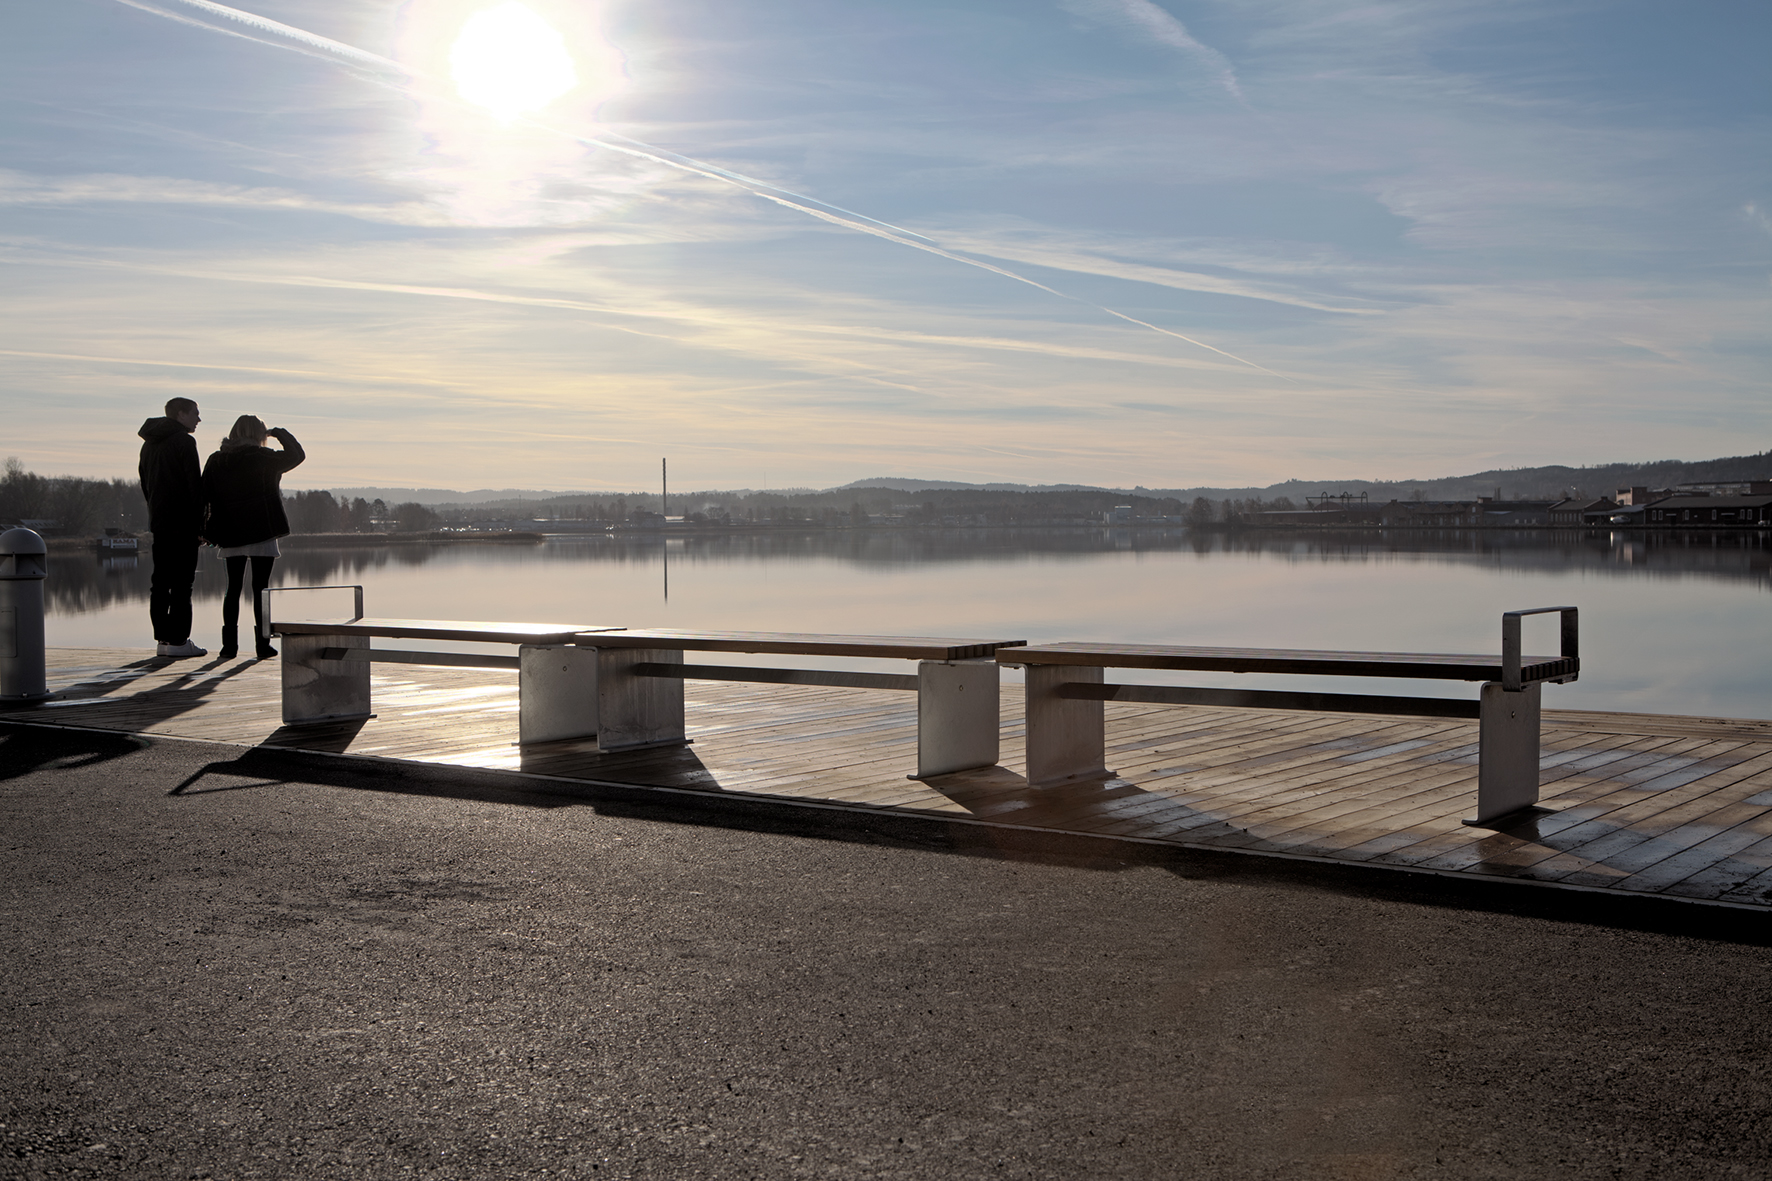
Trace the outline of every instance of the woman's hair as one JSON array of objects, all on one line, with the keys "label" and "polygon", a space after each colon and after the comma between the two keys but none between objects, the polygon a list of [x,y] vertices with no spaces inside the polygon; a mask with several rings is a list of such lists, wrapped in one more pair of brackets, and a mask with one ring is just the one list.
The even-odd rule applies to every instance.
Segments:
[{"label": "woman's hair", "polygon": [[234,446],[260,446],[267,435],[267,428],[261,419],[252,415],[242,415],[235,421],[226,441]]}]

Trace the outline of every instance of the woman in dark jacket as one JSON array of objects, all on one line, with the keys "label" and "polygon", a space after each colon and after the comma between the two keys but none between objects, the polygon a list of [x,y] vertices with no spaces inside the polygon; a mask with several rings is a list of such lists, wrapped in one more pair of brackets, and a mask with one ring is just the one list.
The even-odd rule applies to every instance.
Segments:
[{"label": "woman in dark jacket", "polygon": [[[202,482],[209,513],[203,536],[218,548],[228,567],[228,585],[223,604],[222,660],[236,657],[239,602],[247,562],[250,557],[257,657],[266,659],[277,654],[262,632],[263,593],[279,550],[276,539],[290,532],[280,493],[280,475],[302,463],[306,455],[297,440],[284,428],[268,429],[257,416],[242,415],[203,469]],[[277,437],[281,451],[264,447],[267,437]]]}]

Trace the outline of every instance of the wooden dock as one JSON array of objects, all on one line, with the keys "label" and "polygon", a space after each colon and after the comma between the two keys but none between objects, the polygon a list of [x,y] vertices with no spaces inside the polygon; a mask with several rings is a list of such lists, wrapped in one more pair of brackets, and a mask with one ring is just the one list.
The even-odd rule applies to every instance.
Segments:
[{"label": "wooden dock", "polygon": [[378,716],[364,723],[283,728],[277,662],[157,659],[146,650],[54,649],[49,654],[51,701],[0,713],[0,719],[491,769],[568,781],[712,792],[1181,846],[1612,891],[1763,910],[1772,909],[1772,721],[1545,710],[1541,811],[1501,829],[1467,827],[1475,799],[1477,731],[1475,721],[1108,703],[1109,779],[1031,790],[1022,774],[1020,686],[1003,690],[1004,761],[999,767],[915,781],[916,696],[875,690],[687,682],[689,747],[605,755],[584,741],[518,748],[516,675],[493,670],[377,665],[372,679]]}]

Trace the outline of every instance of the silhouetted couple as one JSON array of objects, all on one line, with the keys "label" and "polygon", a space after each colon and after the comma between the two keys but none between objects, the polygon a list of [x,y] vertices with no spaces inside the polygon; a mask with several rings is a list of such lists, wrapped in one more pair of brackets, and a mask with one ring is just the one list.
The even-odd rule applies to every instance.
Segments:
[{"label": "silhouetted couple", "polygon": [[[278,550],[277,539],[290,533],[280,491],[280,475],[303,462],[305,454],[295,437],[282,428],[267,428],[258,417],[243,414],[200,472],[193,432],[201,419],[195,401],[176,397],[165,404],[165,417],[148,419],[138,433],[143,440],[139,472],[150,512],[153,568],[150,593],[150,616],[160,657],[203,656],[208,651],[191,641],[191,596],[199,548],[204,539],[217,547],[228,568],[228,588],[224,598],[221,659],[238,655],[239,599],[250,562],[257,657],[265,658],[277,655],[263,632],[263,597]],[[281,451],[264,446],[271,436],[279,440]]]}]

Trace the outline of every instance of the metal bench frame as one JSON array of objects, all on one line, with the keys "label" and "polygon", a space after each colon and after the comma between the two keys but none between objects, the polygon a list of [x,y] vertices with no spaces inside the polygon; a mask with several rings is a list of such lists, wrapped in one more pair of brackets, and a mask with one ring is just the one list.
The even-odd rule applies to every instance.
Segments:
[{"label": "metal bench frame", "polygon": [[[848,687],[917,692],[918,699],[917,764],[913,780],[996,764],[1000,755],[1000,665],[992,657],[998,650],[1025,642],[659,629],[611,632],[579,637],[578,643],[596,657],[600,750],[617,752],[688,743],[682,682],[689,679]],[[916,675],[684,664],[684,651],[703,651],[907,659],[918,661]]]},{"label": "metal bench frame", "polygon": [[[1027,777],[1031,786],[1045,786],[1114,774],[1105,765],[1105,701],[1115,701],[1479,719],[1479,779],[1477,813],[1466,824],[1486,824],[1536,804],[1539,796],[1541,685],[1574,681],[1580,670],[1578,611],[1576,607],[1549,607],[1506,612],[1502,618],[1501,656],[1439,656],[1360,652],[1322,652],[1158,646],[1064,644],[1031,646],[997,653],[999,663],[1025,667]],[[1478,700],[1108,684],[1103,673],[1108,667],[1426,678],[1483,681]],[[1558,658],[1521,656],[1521,618],[1551,612],[1561,614],[1561,654]]]}]

